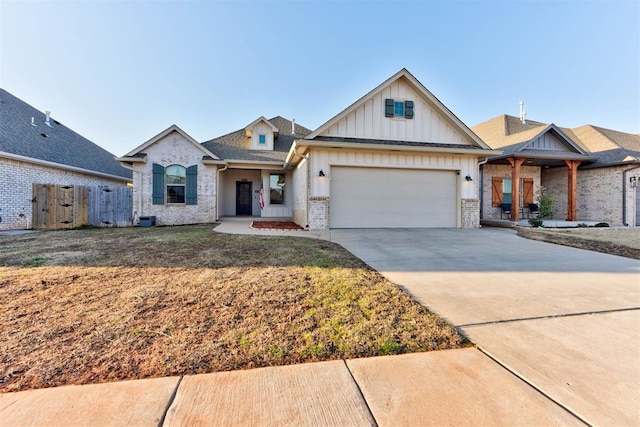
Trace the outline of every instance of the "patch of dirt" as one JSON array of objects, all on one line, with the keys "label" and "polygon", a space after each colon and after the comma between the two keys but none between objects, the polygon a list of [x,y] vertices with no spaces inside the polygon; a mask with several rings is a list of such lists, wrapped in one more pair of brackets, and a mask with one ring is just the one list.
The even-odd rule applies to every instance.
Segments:
[{"label": "patch of dirt", "polygon": [[565,229],[542,229],[518,227],[517,232],[519,236],[531,239],[583,249],[636,259],[640,259],[640,229],[636,228],[587,228]]},{"label": "patch of dirt", "polygon": [[338,245],[326,241],[287,237],[222,235],[214,232],[210,226],[199,226],[57,231],[37,233],[37,237],[3,237],[0,253],[0,393],[56,386],[202,373],[298,363],[464,347],[470,344],[453,326],[431,312]]},{"label": "patch of dirt", "polygon": [[252,221],[251,227],[255,229],[267,229],[288,230],[303,230],[303,228],[293,222],[289,221]]}]

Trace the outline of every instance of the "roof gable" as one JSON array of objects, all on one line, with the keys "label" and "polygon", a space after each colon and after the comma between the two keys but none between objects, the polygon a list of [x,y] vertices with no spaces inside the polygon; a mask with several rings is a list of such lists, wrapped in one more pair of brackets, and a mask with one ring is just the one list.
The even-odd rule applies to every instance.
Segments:
[{"label": "roof gable", "polygon": [[[486,149],[490,148],[476,135],[409,72],[404,68],[385,81],[307,136],[306,139],[342,137],[346,138],[436,143],[464,144]],[[415,115],[409,120],[395,120],[385,116],[385,99],[413,101]]]},{"label": "roof gable", "polygon": [[278,134],[279,130],[276,126],[269,121],[263,116],[260,116],[260,117],[249,124],[245,127],[246,135],[251,138],[253,128],[259,123],[263,123],[276,135]]},{"label": "roof gable", "polygon": [[131,171],[125,169],[114,159],[114,155],[86,138],[78,134],[51,117],[48,124],[45,123],[46,114],[40,111],[11,94],[4,89],[0,89],[0,153],[5,153],[27,161],[31,160],[45,162],[53,166],[68,167],[84,171],[108,175],[130,180],[132,175]]},{"label": "roof gable", "polygon": [[284,162],[285,159],[295,139],[303,138],[312,131],[296,123],[294,127],[293,122],[280,116],[276,116],[268,120],[269,124],[276,127],[278,131],[277,136],[274,141],[273,150],[267,151],[251,150],[251,139],[246,134],[246,129],[241,129],[202,143],[205,148],[218,156],[222,159],[231,161],[272,162]]},{"label": "roof gable", "polygon": [[121,159],[129,157],[135,157],[144,150],[161,140],[173,132],[180,134],[188,142],[202,152],[204,156],[209,156],[215,160],[221,160],[208,150],[175,124],[174,124],[131,151],[123,156]]}]

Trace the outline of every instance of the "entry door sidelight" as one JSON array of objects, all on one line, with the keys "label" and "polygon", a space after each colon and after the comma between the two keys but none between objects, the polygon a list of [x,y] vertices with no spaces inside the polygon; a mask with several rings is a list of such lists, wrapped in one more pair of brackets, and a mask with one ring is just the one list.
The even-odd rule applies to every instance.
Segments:
[{"label": "entry door sidelight", "polygon": [[238,181],[236,184],[236,216],[252,216],[252,182],[242,182]]}]

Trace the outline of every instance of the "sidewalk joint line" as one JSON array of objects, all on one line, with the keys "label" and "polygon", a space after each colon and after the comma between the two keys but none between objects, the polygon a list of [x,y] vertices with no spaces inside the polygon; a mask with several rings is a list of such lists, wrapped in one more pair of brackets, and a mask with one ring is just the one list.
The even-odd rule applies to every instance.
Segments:
[{"label": "sidewalk joint line", "polygon": [[345,359],[342,359],[343,362],[357,389],[359,394],[361,397],[374,423],[374,427],[378,427],[379,425],[364,395],[360,386],[353,375]]},{"label": "sidewalk joint line", "polygon": [[566,406],[555,399],[538,387],[513,370],[483,349],[478,346],[478,350],[488,357],[504,369],[529,386],[535,390],[540,394],[563,409],[571,415],[582,423],[588,426],[594,426],[588,422],[581,417],[576,413]]},{"label": "sidewalk joint line", "polygon": [[158,423],[158,427],[162,427],[164,424],[168,411],[172,405],[177,395],[178,390],[181,383],[184,377],[185,376],[180,376],[176,385],[170,397],[161,417]]},{"label": "sidewalk joint line", "polygon": [[640,307],[625,307],[627,308],[622,308],[603,310],[592,311],[572,313],[551,315],[528,317],[522,318],[491,321],[456,325],[457,328],[467,328],[471,327],[482,326],[505,323],[510,323],[533,320],[549,319],[558,318],[600,314],[604,314],[629,311],[640,310]]}]

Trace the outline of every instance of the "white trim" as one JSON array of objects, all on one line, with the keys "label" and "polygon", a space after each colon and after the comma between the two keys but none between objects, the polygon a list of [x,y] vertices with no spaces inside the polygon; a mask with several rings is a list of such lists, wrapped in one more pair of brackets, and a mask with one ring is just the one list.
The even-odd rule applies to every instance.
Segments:
[{"label": "white trim", "polygon": [[6,158],[11,160],[15,160],[60,169],[66,170],[74,172],[93,175],[111,179],[119,180],[127,182],[132,182],[132,178],[128,178],[124,177],[86,169],[62,164],[33,158],[4,152],[0,152],[0,157]]},{"label": "white trim", "polygon": [[252,129],[255,125],[261,121],[265,122],[267,125],[274,133],[275,134],[279,133],[279,129],[265,118],[264,116],[260,116],[260,117],[252,122],[246,126],[245,127],[245,131],[252,131]]},{"label": "white trim", "polygon": [[297,140],[293,143],[286,160],[285,166],[287,167],[291,164],[295,164],[295,149],[299,147],[310,147],[330,149],[333,148],[346,148],[362,150],[391,151],[409,151],[425,153],[446,153],[468,155],[473,155],[479,157],[485,157],[496,156],[503,153],[501,150],[480,150],[476,148],[472,148],[466,149],[462,147],[426,147],[403,145],[381,144],[356,143],[346,142],[312,141],[304,140]]}]

